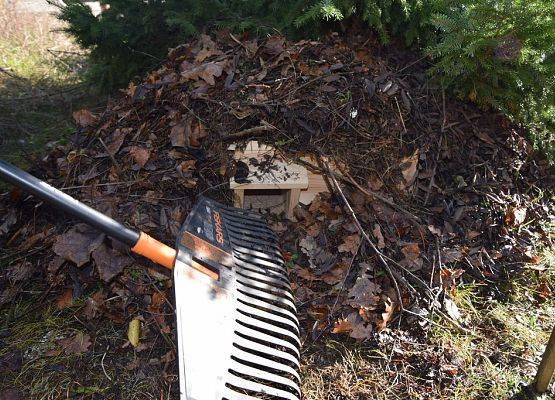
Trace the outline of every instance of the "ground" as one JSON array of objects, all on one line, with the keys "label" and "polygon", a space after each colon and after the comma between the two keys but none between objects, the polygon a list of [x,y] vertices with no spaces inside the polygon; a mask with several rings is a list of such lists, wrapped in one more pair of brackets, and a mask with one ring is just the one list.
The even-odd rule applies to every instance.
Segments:
[{"label": "ground", "polygon": [[[546,161],[532,151],[521,133],[503,118],[449,98],[426,78],[415,54],[394,47],[382,48],[368,37],[328,38],[322,43],[289,43],[278,37],[253,42],[225,34],[202,38],[172,52],[166,64],[102,107],[75,113],[74,100],[98,104],[80,89],[81,50],[57,34],[45,34],[56,22],[31,19],[22,32],[0,36],[1,89],[0,139],[4,139],[0,156],[15,162],[93,206],[170,243],[199,193],[230,203],[232,194],[224,187],[232,171],[223,143],[264,121],[276,129],[258,139],[269,141],[289,158],[312,153],[316,163],[330,157],[346,199],[334,187],[308,207],[297,208],[294,222],[270,216],[271,227],[278,233],[290,272],[301,324],[303,397],[307,399],[526,399],[540,358],[555,320],[553,292],[555,277],[553,182]],[[130,257],[120,246],[15,190],[3,186],[0,206],[0,398],[178,399],[172,284],[170,275],[141,259]],[[131,321],[139,319],[141,328],[139,343],[131,346],[127,332]],[[72,55],[69,60],[47,51],[55,44]],[[230,58],[237,62],[234,76],[228,73]],[[3,2],[4,22],[14,18]],[[362,238],[355,217],[370,240]]]}]

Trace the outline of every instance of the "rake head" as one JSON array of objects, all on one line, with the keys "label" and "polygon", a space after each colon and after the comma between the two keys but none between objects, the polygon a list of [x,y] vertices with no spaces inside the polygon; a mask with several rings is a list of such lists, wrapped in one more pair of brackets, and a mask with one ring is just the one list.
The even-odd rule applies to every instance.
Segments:
[{"label": "rake head", "polygon": [[275,234],[268,227],[261,216],[241,209],[229,208],[203,197],[189,214],[178,239],[174,278],[178,332],[180,387],[182,400],[210,400],[285,399],[300,400],[299,358],[300,354],[299,327],[289,279]]}]

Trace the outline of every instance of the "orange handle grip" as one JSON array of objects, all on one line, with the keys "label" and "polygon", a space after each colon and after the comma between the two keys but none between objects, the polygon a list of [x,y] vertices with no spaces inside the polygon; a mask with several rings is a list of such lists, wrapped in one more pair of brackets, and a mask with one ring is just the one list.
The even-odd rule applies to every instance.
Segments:
[{"label": "orange handle grip", "polygon": [[143,256],[158,264],[163,266],[169,269],[173,269],[174,264],[177,253],[176,250],[162,243],[141,231],[139,239],[135,245],[131,250],[135,253]]}]

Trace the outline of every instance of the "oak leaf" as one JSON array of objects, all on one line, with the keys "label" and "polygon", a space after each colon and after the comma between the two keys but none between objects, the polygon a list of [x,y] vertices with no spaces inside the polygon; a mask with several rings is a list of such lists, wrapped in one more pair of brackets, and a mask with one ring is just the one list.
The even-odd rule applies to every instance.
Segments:
[{"label": "oak leaf", "polygon": [[73,117],[78,126],[85,127],[95,124],[98,120],[98,118],[88,110],[83,109],[78,111],[73,112]]},{"label": "oak leaf", "polygon": [[101,245],[101,246],[93,251],[92,256],[96,264],[99,275],[103,281],[108,282],[123,271],[123,269],[133,264],[133,259],[125,255],[122,255],[104,244]]},{"label": "oak leaf", "polygon": [[360,235],[358,234],[352,234],[354,235],[349,235],[345,237],[343,242],[342,244],[338,246],[338,251],[341,252],[349,252],[354,255],[357,253],[360,242]]},{"label": "oak leaf", "polygon": [[129,151],[130,154],[133,158],[136,164],[143,168],[149,160],[151,152],[150,149],[145,148],[137,146],[132,146]]},{"label": "oak leaf", "polygon": [[379,332],[385,329],[388,323],[392,319],[396,306],[396,304],[388,298],[385,303],[385,310],[381,315],[382,319],[376,323]]},{"label": "oak leaf", "polygon": [[359,276],[353,287],[349,290],[348,295],[349,298],[348,303],[352,306],[356,308],[360,307],[364,307],[369,308],[376,307],[380,299],[379,295],[382,291],[381,288],[372,281],[366,276]]},{"label": "oak leaf", "polygon": [[373,331],[373,327],[370,323],[366,324],[364,320],[360,316],[358,312],[353,312],[348,315],[346,319],[352,327],[352,329],[349,335],[350,337],[359,341],[370,339]]},{"label": "oak leaf", "polygon": [[53,247],[53,251],[58,255],[66,260],[73,262],[79,267],[90,261],[90,253],[100,246],[105,236],[104,234],[100,234],[95,230],[85,224],[77,224],[71,229],[58,237]]},{"label": "oak leaf", "polygon": [[58,343],[63,349],[64,353],[67,355],[77,354],[81,354],[87,351],[91,344],[90,337],[89,335],[82,332],[78,332],[75,336],[68,338],[59,340]]}]

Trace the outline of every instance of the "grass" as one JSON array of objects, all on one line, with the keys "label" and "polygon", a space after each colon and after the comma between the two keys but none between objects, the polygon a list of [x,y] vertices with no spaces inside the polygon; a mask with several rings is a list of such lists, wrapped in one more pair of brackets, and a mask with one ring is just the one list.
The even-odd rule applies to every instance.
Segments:
[{"label": "grass", "polygon": [[467,285],[459,287],[450,296],[461,312],[464,331],[455,327],[447,320],[437,317],[424,338],[416,341],[399,331],[383,332],[376,343],[358,343],[342,341],[338,336],[325,340],[321,347],[306,349],[303,358],[303,392],[306,399],[315,400],[340,399],[344,400],[375,399],[439,399],[460,400],[503,399],[520,400],[528,399],[545,400],[553,398],[554,391],[534,398],[528,387],[533,381],[537,368],[555,321],[555,300],[543,292],[545,287],[555,288],[555,250],[544,248],[542,257],[535,267],[546,267],[545,272],[526,270],[507,278],[501,286],[505,296],[503,301],[487,294],[489,289],[485,286]]},{"label": "grass", "polygon": [[71,115],[74,110],[94,101],[94,97],[89,96],[82,80],[82,73],[85,67],[85,55],[79,47],[65,35],[57,30],[62,26],[52,14],[35,14],[22,10],[17,1],[9,0],[0,0],[0,157],[24,167],[28,167],[30,155],[64,142],[74,129]]}]

